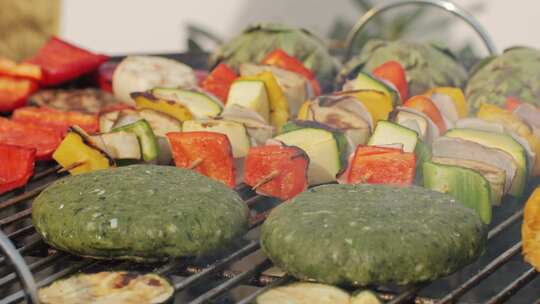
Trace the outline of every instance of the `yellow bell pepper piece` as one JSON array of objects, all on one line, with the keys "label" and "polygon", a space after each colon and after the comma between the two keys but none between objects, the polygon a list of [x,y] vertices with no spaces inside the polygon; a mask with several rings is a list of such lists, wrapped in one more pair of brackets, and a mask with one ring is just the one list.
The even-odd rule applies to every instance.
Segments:
[{"label": "yellow bell pepper piece", "polygon": [[138,94],[132,94],[138,109],[149,109],[163,113],[171,116],[181,121],[185,121],[193,119],[192,113],[183,105],[176,102],[158,98],[153,96],[149,93],[142,93]]},{"label": "yellow bell pepper piece", "polygon": [[374,90],[360,90],[351,94],[361,101],[371,115],[374,123],[376,123],[381,120],[388,120],[390,114],[394,108],[391,96],[382,92]]},{"label": "yellow bell pepper piece", "polygon": [[273,126],[275,126],[279,134],[282,126],[289,120],[289,106],[288,101],[283,91],[279,85],[276,79],[273,75],[271,71],[265,71],[255,76],[251,76],[241,77],[240,80],[259,80],[264,82],[269,100],[270,106],[270,121]]},{"label": "yellow bell pepper piece", "polygon": [[449,96],[453,102],[457,110],[459,118],[464,118],[468,116],[469,112],[469,106],[465,99],[465,96],[460,88],[452,87],[437,87],[430,90],[424,94],[430,96],[434,94],[443,94]]},{"label": "yellow bell pepper piece", "polygon": [[81,136],[73,132],[69,132],[55,151],[52,157],[64,168],[70,168],[70,174],[74,175],[110,168],[110,163],[108,158],[99,151],[85,144]]},{"label": "yellow bell pepper piece", "polygon": [[309,101],[307,101],[303,103],[299,109],[297,116],[297,119],[300,120],[307,120],[309,108],[310,108],[311,102]]},{"label": "yellow bell pepper piece", "polygon": [[524,217],[521,231],[522,235],[522,247],[524,258],[527,262],[531,264],[540,272],[540,187],[538,187],[529,198],[525,205],[524,212]]}]

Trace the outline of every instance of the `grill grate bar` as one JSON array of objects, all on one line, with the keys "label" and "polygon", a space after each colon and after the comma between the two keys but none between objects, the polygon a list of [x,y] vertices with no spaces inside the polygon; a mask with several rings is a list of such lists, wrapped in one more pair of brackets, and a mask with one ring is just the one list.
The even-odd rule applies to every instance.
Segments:
[{"label": "grill grate bar", "polygon": [[428,285],[427,283],[422,283],[424,284],[415,285],[407,289],[399,294],[389,302],[387,303],[390,304],[407,303],[411,301],[416,295],[420,290]]},{"label": "grill grate bar", "polygon": [[0,209],[2,209],[16,204],[24,201],[28,199],[36,196],[52,183],[53,182],[51,182],[39,186],[31,190],[25,192],[19,195],[12,198],[6,200],[0,203]]},{"label": "grill grate bar", "polygon": [[[33,236],[37,236],[37,237],[27,244],[26,244],[18,249],[19,254],[24,255],[24,254],[38,246],[39,244],[43,244],[43,243],[40,237],[36,234]],[[1,256],[3,257],[0,257],[0,267],[4,262],[5,264],[5,257]]]},{"label": "grill grate bar", "polygon": [[521,247],[522,243],[518,242],[502,254],[496,258],[485,267],[476,274],[470,278],[464,283],[457,288],[453,290],[438,302],[436,303],[438,304],[450,303],[463,295],[468,291],[480,283],[484,279],[489,276],[499,268],[507,262],[514,256],[520,252]]},{"label": "grill grate bar", "polygon": [[289,276],[285,276],[274,280],[269,284],[264,287],[260,288],[243,299],[236,303],[239,304],[248,304],[255,300],[257,296],[272,288],[286,284],[293,281],[294,279],[293,277]]},{"label": "grill grate bar", "polygon": [[30,181],[33,181],[38,180],[51,174],[55,173],[62,168],[60,165],[56,165],[54,166],[43,170],[33,175]]},{"label": "grill grate bar", "polygon": [[[34,271],[38,271],[45,268],[49,266],[47,264],[55,262],[55,261],[64,256],[65,256],[65,254],[57,252],[54,254],[39,260],[33,263],[28,266],[30,270]],[[17,278],[17,275],[13,272],[12,272],[7,275],[1,278],[0,279],[0,287],[3,285],[8,283],[12,281]]]},{"label": "grill grate bar", "polygon": [[216,297],[238,285],[244,281],[252,277],[256,274],[261,272],[270,267],[272,264],[269,259],[265,259],[265,260],[258,264],[254,267],[239,274],[229,279],[207,292],[203,294],[189,303],[192,304],[198,304],[205,303],[210,300]]},{"label": "grill grate bar", "polygon": [[490,240],[494,237],[496,236],[518,220],[522,218],[524,211],[523,209],[520,209],[511,216],[489,231],[487,239]]},{"label": "grill grate bar", "polygon": [[495,296],[486,302],[486,304],[490,304],[503,303],[511,297],[527,284],[533,280],[538,276],[538,272],[533,268],[531,268],[525,272],[514,281]]},{"label": "grill grate bar", "polygon": [[32,209],[30,208],[28,208],[13,215],[8,217],[6,217],[0,220],[0,228],[22,219],[31,215]]},{"label": "grill grate bar", "polygon": [[20,235],[26,233],[30,231],[33,231],[34,229],[33,225],[28,225],[28,226],[21,228],[7,235],[9,239],[10,238],[12,240],[19,236]]}]

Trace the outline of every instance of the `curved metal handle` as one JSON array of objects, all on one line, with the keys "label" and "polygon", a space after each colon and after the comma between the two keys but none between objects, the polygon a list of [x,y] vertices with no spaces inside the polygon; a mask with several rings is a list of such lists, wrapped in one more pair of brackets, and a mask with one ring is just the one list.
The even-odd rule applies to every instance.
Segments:
[{"label": "curved metal handle", "polygon": [[22,257],[13,245],[7,236],[0,230],[0,251],[4,253],[7,258],[12,264],[26,292],[26,296],[30,303],[35,304],[39,304],[39,300],[37,292],[37,286],[34,279],[32,274],[27,266],[27,265]]},{"label": "curved metal handle", "polygon": [[433,6],[447,11],[460,18],[469,24],[480,37],[483,41],[490,55],[496,54],[497,52],[494,44],[487,32],[475,18],[464,9],[451,2],[443,0],[392,0],[390,1],[384,1],[380,4],[374,7],[364,14],[357,22],[347,36],[346,43],[347,52],[345,57],[346,61],[351,58],[353,46],[358,34],[373,17],[383,12],[397,7],[414,4]]}]

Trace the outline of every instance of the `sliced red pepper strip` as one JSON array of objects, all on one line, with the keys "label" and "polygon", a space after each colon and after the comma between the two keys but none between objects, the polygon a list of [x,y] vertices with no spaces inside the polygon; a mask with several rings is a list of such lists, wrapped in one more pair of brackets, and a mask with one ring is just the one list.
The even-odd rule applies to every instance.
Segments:
[{"label": "sliced red pepper strip", "polygon": [[10,112],[16,109],[25,105],[29,96],[37,90],[38,86],[36,82],[32,80],[7,76],[0,76],[0,112]]},{"label": "sliced red pepper strip", "polygon": [[118,65],[118,63],[109,62],[105,62],[99,66],[97,76],[97,82],[100,88],[105,91],[112,93],[112,81],[113,75],[115,70]]},{"label": "sliced red pepper strip", "polygon": [[292,56],[287,53],[281,49],[275,49],[275,50],[267,54],[261,63],[271,65],[277,66],[283,69],[291,71],[296,73],[302,75],[307,78],[310,82],[315,95],[317,96],[321,94],[321,90],[320,85],[318,81],[314,72],[304,66],[303,62]]},{"label": "sliced red pepper strip", "polygon": [[215,67],[205,80],[201,81],[200,87],[218,97],[224,104],[226,103],[229,90],[234,80],[238,78],[238,76],[235,71],[225,64],[221,63]]},{"label": "sliced red pepper strip", "polygon": [[176,167],[187,168],[195,170],[202,174],[211,178],[222,182],[232,188],[235,186],[235,170],[231,144],[227,136],[223,134],[214,132],[197,131],[195,132],[172,132],[167,134],[171,147],[172,152]]},{"label": "sliced red pepper strip", "polygon": [[412,108],[424,113],[426,115],[436,124],[439,130],[442,135],[447,129],[446,125],[442,116],[440,112],[436,106],[430,98],[426,96],[419,95],[412,97],[404,103],[405,108],[406,107]]},{"label": "sliced red pepper strip", "polygon": [[29,63],[35,64],[41,67],[43,74],[42,84],[50,86],[60,84],[96,70],[102,63],[108,60],[108,56],[95,54],[66,42],[56,37],[52,37],[38,52],[37,55],[27,61]]},{"label": "sliced red pepper strip", "polygon": [[4,57],[0,57],[0,75],[7,76],[23,78],[39,81],[42,79],[42,73],[41,69],[38,65],[27,63],[17,63]]},{"label": "sliced red pepper strip", "polygon": [[374,75],[387,81],[391,83],[396,87],[400,94],[401,99],[404,101],[408,99],[409,92],[408,91],[408,85],[404,68],[402,66],[399,62],[395,61],[389,61],[374,69],[373,72]]},{"label": "sliced red pepper strip", "polygon": [[0,144],[14,145],[26,148],[36,149],[36,158],[39,160],[47,160],[51,159],[52,154],[61,142],[62,138],[58,132],[49,130],[38,126],[13,121],[6,118],[0,117]]},{"label": "sliced red pepper strip", "polygon": [[27,148],[10,145],[0,144],[0,194],[24,186],[33,174],[36,152],[36,150]]},{"label": "sliced red pepper strip", "polygon": [[87,133],[97,133],[99,128],[98,115],[94,114],[89,114],[72,111],[64,111],[43,107],[25,107],[17,109],[13,112],[12,119],[16,121],[27,123],[31,123],[44,126],[65,134],[70,126],[77,125],[84,129]]},{"label": "sliced red pepper strip", "polygon": [[257,188],[257,192],[269,196],[276,197],[283,200],[287,200],[292,198],[307,189],[308,184],[307,179],[307,171],[309,159],[303,150],[292,146],[270,145],[250,148],[246,157],[245,164],[245,169],[244,182],[250,186],[261,185]]},{"label": "sliced red pepper strip", "polygon": [[352,160],[348,179],[348,183],[354,184],[357,183],[383,184],[400,185],[412,185],[415,176],[416,168],[416,157],[414,153],[405,153],[400,150],[392,151],[385,151],[373,154],[372,147],[368,147],[359,145],[356,150],[355,155]]}]

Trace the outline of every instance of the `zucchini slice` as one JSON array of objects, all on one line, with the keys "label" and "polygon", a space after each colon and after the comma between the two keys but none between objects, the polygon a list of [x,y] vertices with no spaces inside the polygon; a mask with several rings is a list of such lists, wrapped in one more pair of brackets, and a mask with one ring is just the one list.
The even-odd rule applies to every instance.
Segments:
[{"label": "zucchini slice", "polygon": [[297,304],[350,304],[350,295],[341,289],[330,285],[315,283],[303,283],[295,283],[285,286],[274,288],[260,295],[256,300],[256,304],[282,304],[286,303]]},{"label": "zucchini slice", "polygon": [[139,141],[144,161],[151,161],[157,158],[159,154],[159,147],[157,139],[149,123],[146,120],[142,119],[135,122],[116,128],[112,130],[113,132],[120,131],[124,131],[134,133],[137,137]]},{"label": "zucchini slice", "polygon": [[174,290],[168,280],[156,274],[142,274],[121,271],[117,272],[102,272],[90,274],[80,274],[61,280],[55,282],[50,285],[39,290],[38,295],[42,304],[69,304],[92,303],[123,304],[129,303],[148,304],[156,304],[165,303],[173,298]]},{"label": "zucchini slice", "polygon": [[383,304],[383,302],[378,296],[378,295],[370,290],[362,290],[352,295],[351,299],[350,304]]}]

